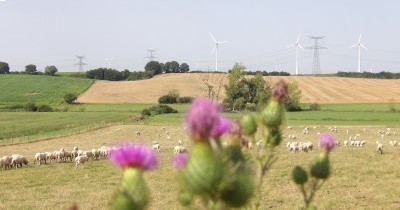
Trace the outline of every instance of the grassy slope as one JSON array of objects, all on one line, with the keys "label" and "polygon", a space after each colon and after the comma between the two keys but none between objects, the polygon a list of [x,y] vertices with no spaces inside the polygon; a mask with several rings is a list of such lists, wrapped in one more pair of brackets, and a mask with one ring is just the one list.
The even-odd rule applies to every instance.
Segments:
[{"label": "grassy slope", "polygon": [[[63,163],[26,167],[16,170],[0,171],[1,176],[0,185],[4,190],[0,190],[0,209],[64,209],[73,203],[77,203],[80,209],[108,209],[108,205],[120,179],[121,173],[119,169],[106,160],[88,162],[83,169],[79,168],[75,171],[72,163]],[[332,170],[332,175],[317,194],[315,203],[319,209],[398,209],[398,187],[400,183],[400,178],[398,173],[400,166],[395,160],[398,155],[399,148],[389,147],[387,142],[396,137],[392,136],[384,140],[385,152],[382,156],[375,154],[375,144],[376,138],[380,138],[376,131],[387,127],[374,127],[368,128],[367,133],[363,133],[363,127],[338,127],[338,133],[333,134],[337,140],[343,141],[346,137],[346,129],[353,135],[360,132],[362,138],[367,141],[366,146],[361,148],[351,147],[340,147],[331,152]],[[129,138],[131,142],[149,145],[155,140],[161,142],[161,152],[156,154],[160,163],[156,171],[146,172],[145,177],[151,191],[152,201],[149,209],[183,209],[177,202],[178,189],[176,171],[172,167],[170,162],[173,156],[173,149],[178,139],[182,139],[183,145],[190,147],[190,143],[180,126],[163,125],[171,132],[172,141],[165,141],[165,133],[161,130],[161,126],[149,126],[127,125],[107,128],[97,131],[62,138],[22,145],[0,147],[0,155],[8,155],[12,153],[19,153],[28,157],[31,162],[35,152],[57,150],[62,147],[68,150],[75,146],[85,150],[115,143]],[[319,151],[313,151],[309,153],[289,153],[284,142],[277,149],[275,154],[278,158],[266,176],[262,188],[264,192],[261,209],[299,209],[302,202],[301,194],[291,179],[291,170],[296,165],[307,167],[310,161],[317,155]],[[316,144],[317,137],[316,132],[326,132],[328,127],[319,127],[315,130],[311,129],[309,135],[300,135],[303,126],[299,126],[289,130],[285,130],[285,135],[292,134],[298,134],[298,141],[311,141]],[[141,130],[141,136],[134,135],[136,130]],[[391,131],[400,131],[399,126]],[[23,199],[18,195],[24,194]]]},{"label": "grassy slope", "polygon": [[47,103],[57,104],[63,102],[65,93],[74,93],[79,94],[86,90],[92,84],[94,80],[68,77],[39,75],[0,75],[0,89],[2,90],[0,94],[0,102],[5,103],[9,102],[14,103],[24,103],[28,102]]}]

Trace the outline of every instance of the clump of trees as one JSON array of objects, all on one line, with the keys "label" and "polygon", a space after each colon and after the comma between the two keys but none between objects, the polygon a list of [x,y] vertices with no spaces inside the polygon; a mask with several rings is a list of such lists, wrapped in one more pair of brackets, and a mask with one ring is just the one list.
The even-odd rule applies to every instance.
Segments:
[{"label": "clump of trees", "polygon": [[153,106],[148,109],[143,109],[141,112],[142,116],[145,117],[151,116],[154,115],[164,114],[173,113],[177,113],[178,111],[174,109],[167,105],[155,105],[157,106]]},{"label": "clump of trees", "polygon": [[11,73],[9,71],[10,68],[8,63],[4,62],[0,62],[0,74],[7,74]]},{"label": "clump of trees", "polygon": [[44,74],[52,76],[54,76],[57,71],[58,73],[58,69],[54,66],[47,66],[46,65]]},{"label": "clump of trees", "polygon": [[378,73],[364,72],[361,73],[357,72],[344,72],[340,71],[335,74],[339,77],[343,77],[362,78],[368,78],[387,79],[400,79],[400,73],[395,73],[387,72],[383,71]]},{"label": "clump of trees", "polygon": [[90,70],[86,72],[86,77],[92,79],[107,80],[111,81],[115,81],[126,80],[129,76],[130,75],[129,70],[127,70],[121,71],[121,72],[114,69],[104,68],[100,68],[96,69]]},{"label": "clump of trees", "polygon": [[193,99],[192,97],[180,97],[180,95],[178,91],[176,90],[172,90],[168,92],[168,94],[162,96],[158,99],[158,103],[161,104],[166,104],[183,103],[190,103],[194,100]]},{"label": "clump of trees", "polygon": [[[245,67],[241,64],[236,63],[233,67],[228,74],[228,83],[224,86],[226,94],[226,97],[223,102],[225,108],[231,110],[241,111],[246,109],[252,111],[258,110],[266,105],[271,96],[271,84],[265,81],[261,73],[256,74],[253,78],[245,78]],[[301,110],[300,101],[301,95],[301,91],[295,83],[288,83],[288,93],[285,99],[284,103],[286,110],[291,111],[297,111]]]},{"label": "clump of trees", "polygon": [[25,68],[25,73],[30,74],[37,74],[37,69],[36,65],[32,64],[28,64],[30,65],[26,65]]},{"label": "clump of trees", "polygon": [[64,101],[69,104],[74,104],[77,99],[77,95],[73,93],[66,93],[64,96]]}]

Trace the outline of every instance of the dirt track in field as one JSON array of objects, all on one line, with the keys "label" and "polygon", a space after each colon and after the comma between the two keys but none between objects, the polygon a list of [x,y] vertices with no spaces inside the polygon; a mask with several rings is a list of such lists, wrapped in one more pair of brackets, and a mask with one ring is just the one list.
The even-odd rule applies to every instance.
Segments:
[{"label": "dirt track in field", "polygon": [[[302,95],[301,102],[306,103],[371,103],[400,102],[400,80],[365,79],[357,78],[323,77],[305,76],[292,76],[288,77],[264,77],[265,80],[274,82],[281,79],[291,82],[296,82],[302,91]],[[82,103],[157,103],[159,97],[174,89],[179,91],[181,96],[206,96],[208,93],[207,88],[202,81],[207,74],[167,74],[160,75],[148,80],[130,81],[115,82],[107,81],[97,81],[84,93],[79,96],[78,101]],[[216,88],[227,81],[226,75],[215,74],[210,76],[209,80]],[[221,88],[220,98],[224,98],[224,89],[222,85]]]}]

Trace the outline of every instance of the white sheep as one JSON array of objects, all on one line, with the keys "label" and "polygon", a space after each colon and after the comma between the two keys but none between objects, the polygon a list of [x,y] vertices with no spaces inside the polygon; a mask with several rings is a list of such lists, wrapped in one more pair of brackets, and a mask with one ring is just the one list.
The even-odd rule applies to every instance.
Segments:
[{"label": "white sheep", "polygon": [[157,151],[158,153],[160,150],[160,144],[157,142],[153,142],[152,147],[152,149]]},{"label": "white sheep", "polygon": [[183,146],[178,145],[174,147],[174,154],[184,153],[187,152],[186,148]]},{"label": "white sheep", "polygon": [[37,160],[38,162],[38,163],[40,166],[43,161],[46,165],[47,163],[47,154],[45,153],[36,153],[35,155],[34,162],[35,165]]},{"label": "white sheep", "polygon": [[0,160],[0,168],[4,169],[9,168],[11,168],[12,164],[11,166],[12,157],[8,156],[3,156]]},{"label": "white sheep", "polygon": [[91,150],[91,151],[93,155],[94,160],[95,159],[99,159],[100,157],[100,150],[94,149]]},{"label": "white sheep", "polygon": [[22,164],[28,165],[28,161],[27,160],[24,156],[16,154],[15,154],[11,156],[12,160],[11,161],[11,165],[13,168],[14,166],[17,168],[19,167],[17,166],[22,167]]},{"label": "white sheep", "polygon": [[289,142],[288,141],[287,146],[289,149],[289,151],[296,152],[298,149],[299,151],[298,144],[297,142]]},{"label": "white sheep", "polygon": [[397,141],[389,141],[389,144],[393,147],[397,146]]},{"label": "white sheep", "polygon": [[344,146],[348,146],[348,141],[346,139],[344,142]]},{"label": "white sheep", "polygon": [[180,140],[178,140],[178,144],[181,145],[182,145],[182,141]]},{"label": "white sheep", "polygon": [[138,136],[140,136],[140,131],[136,131],[135,134]]},{"label": "white sheep", "polygon": [[88,161],[90,159],[86,156],[79,156],[75,158],[75,169],[77,169],[77,166],[80,164],[82,164],[82,170],[83,168],[84,163]]},{"label": "white sheep", "polygon": [[377,145],[376,152],[379,154],[383,154],[383,144],[378,142],[379,141],[376,141]]}]

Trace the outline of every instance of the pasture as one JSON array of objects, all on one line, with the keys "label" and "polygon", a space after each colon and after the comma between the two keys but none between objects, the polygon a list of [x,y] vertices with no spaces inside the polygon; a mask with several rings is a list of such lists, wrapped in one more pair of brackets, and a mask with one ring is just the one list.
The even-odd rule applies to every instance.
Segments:
[{"label": "pasture", "polygon": [[91,86],[94,80],[88,79],[77,78],[58,76],[36,75],[0,75],[0,88],[3,92],[0,95],[0,103],[24,103],[31,102],[53,104],[61,104],[64,100],[63,96],[67,93],[71,93],[80,94]]},{"label": "pasture", "polygon": [[[176,200],[178,188],[176,181],[176,171],[172,166],[173,149],[178,140],[182,140],[184,146],[190,147],[191,143],[180,126],[170,125],[164,125],[172,139],[167,141],[165,132],[161,130],[162,125],[117,125],[93,131],[74,135],[26,144],[4,146],[0,147],[0,156],[18,153],[27,156],[31,163],[29,167],[0,171],[1,176],[0,209],[64,209],[75,203],[82,209],[106,209],[119,181],[121,171],[108,160],[98,160],[87,162],[83,168],[74,169],[74,164],[70,162],[62,163],[53,163],[45,165],[32,165],[35,152],[52,151],[62,149],[71,150],[75,145],[84,150],[95,148],[105,145],[115,145],[119,143],[128,141],[134,143],[151,145],[152,141],[158,141],[161,145],[161,150],[157,155],[159,162],[157,170],[145,173],[145,178],[151,190],[151,197],[152,201],[149,209],[183,209]],[[331,157],[333,174],[318,193],[315,202],[319,209],[396,209],[400,207],[399,196],[400,176],[398,172],[400,167],[397,161],[400,152],[398,147],[389,147],[388,140],[399,140],[400,127],[391,127],[391,132],[397,132],[396,136],[385,136],[382,140],[377,130],[386,130],[387,126],[338,126],[338,132],[333,134],[342,144],[332,152]],[[301,152],[295,153],[289,152],[285,146],[288,139],[284,139],[281,145],[276,149],[277,161],[266,175],[263,188],[263,196],[262,209],[298,209],[303,201],[300,193],[291,180],[291,170],[296,165],[307,166],[313,157],[318,154],[318,148],[308,153]],[[309,127],[311,132],[307,135],[300,133],[304,126],[295,126],[291,129],[283,128],[285,136],[295,134],[298,141],[310,141],[317,145],[317,132],[329,132],[328,126]],[[368,143],[363,147],[343,147],[343,140],[358,133]],[[378,155],[375,151],[377,139],[384,144],[384,155]],[[138,130],[142,132],[140,136],[134,134]],[[345,132],[349,129],[349,135]]]}]

